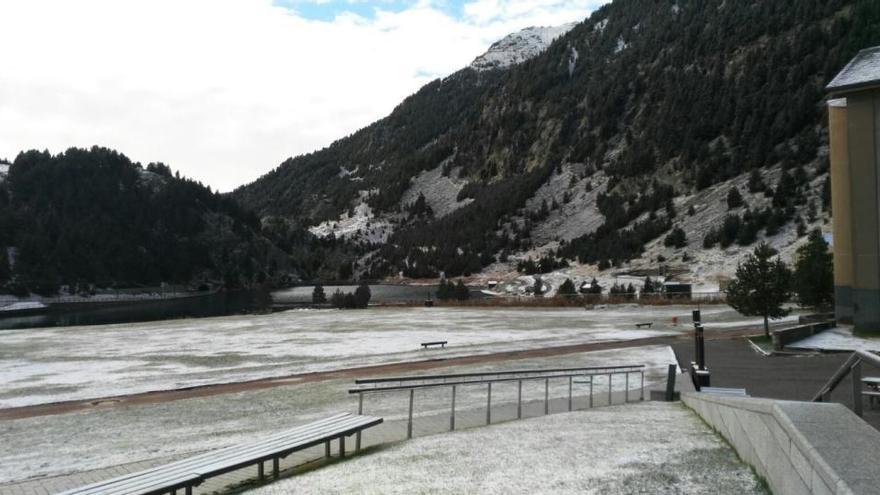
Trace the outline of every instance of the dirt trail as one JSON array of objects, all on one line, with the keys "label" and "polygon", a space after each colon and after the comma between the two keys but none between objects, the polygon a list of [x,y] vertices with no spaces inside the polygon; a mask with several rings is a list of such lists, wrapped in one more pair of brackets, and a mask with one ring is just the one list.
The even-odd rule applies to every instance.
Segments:
[{"label": "dirt trail", "polygon": [[[593,351],[653,345],[670,345],[691,339],[690,333],[676,336],[654,337],[623,341],[616,341],[501,352],[497,353],[387,364],[299,374],[240,382],[213,384],[179,389],[148,392],[125,395],[42,404],[12,408],[0,409],[0,421],[102,409],[124,406],[156,403],[257,390],[288,385],[338,379],[349,379],[433,369],[455,366],[561,355]],[[753,327],[719,331],[706,331],[705,340],[724,340],[738,338],[761,332]]]}]

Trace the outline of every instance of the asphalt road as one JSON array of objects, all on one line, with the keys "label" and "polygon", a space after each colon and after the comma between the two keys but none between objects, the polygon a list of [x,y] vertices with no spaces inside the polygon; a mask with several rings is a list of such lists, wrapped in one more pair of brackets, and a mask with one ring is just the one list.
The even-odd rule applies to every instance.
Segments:
[{"label": "asphalt road", "polygon": [[[706,361],[711,373],[711,385],[719,387],[744,388],[750,396],[805,401],[810,400],[848,358],[848,353],[818,354],[806,356],[764,356],[753,349],[744,338],[743,339],[706,341]],[[694,346],[692,341],[686,342],[679,341],[672,345],[681,366],[686,369],[694,358]],[[832,394],[832,400],[852,408],[851,381],[847,377]],[[880,430],[880,403],[871,410],[866,399],[863,407],[865,420]],[[880,376],[880,370],[863,365],[862,376]]]}]

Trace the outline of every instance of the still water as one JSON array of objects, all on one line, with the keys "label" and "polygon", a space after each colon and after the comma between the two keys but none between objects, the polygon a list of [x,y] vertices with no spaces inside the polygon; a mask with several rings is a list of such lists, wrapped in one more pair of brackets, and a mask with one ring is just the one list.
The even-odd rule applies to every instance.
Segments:
[{"label": "still water", "polygon": [[[0,330],[62,326],[95,325],[150,321],[183,318],[195,318],[244,314],[266,313],[271,311],[310,304],[313,286],[304,286],[273,292],[255,290],[219,292],[197,297],[148,301],[139,301],[135,303],[66,305],[62,307],[51,306],[45,313],[16,316],[0,316]],[[431,286],[423,287],[388,285],[373,285],[371,303],[390,304],[417,301],[431,298],[437,288]],[[337,288],[344,292],[353,292],[357,286],[324,286],[328,299]]]}]

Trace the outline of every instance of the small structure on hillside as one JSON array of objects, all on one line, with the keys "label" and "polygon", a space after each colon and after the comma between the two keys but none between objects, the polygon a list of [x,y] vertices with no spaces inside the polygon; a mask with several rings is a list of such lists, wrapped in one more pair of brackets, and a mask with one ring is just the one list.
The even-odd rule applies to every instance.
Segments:
[{"label": "small structure on hillside", "polygon": [[835,311],[838,320],[853,322],[857,330],[880,330],[880,192],[880,106],[880,47],[874,47],[860,52],[834,79],[826,88],[832,98],[829,102],[829,122],[833,227]]},{"label": "small structure on hillside", "polygon": [[678,298],[689,299],[692,295],[692,284],[688,282],[684,282],[672,280],[667,280],[663,285],[663,292],[667,298]]}]

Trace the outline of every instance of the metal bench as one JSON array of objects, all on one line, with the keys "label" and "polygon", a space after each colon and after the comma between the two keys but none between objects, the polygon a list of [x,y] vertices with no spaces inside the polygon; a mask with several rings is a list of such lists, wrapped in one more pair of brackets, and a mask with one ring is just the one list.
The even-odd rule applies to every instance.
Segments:
[{"label": "metal bench", "polygon": [[644,323],[636,323],[635,325],[637,329],[648,327],[646,328],[651,328],[653,323],[651,322],[646,322]]},{"label": "metal bench", "polygon": [[435,341],[433,342],[427,342],[421,343],[422,349],[426,349],[431,346],[439,346],[445,349],[445,345],[449,342],[445,341]]},{"label": "metal bench", "polygon": [[210,478],[253,465],[258,465],[259,476],[262,480],[264,461],[273,460],[273,477],[277,478],[279,474],[279,461],[292,453],[325,443],[325,456],[330,456],[330,442],[338,438],[340,456],[345,456],[345,437],[384,422],[382,418],[342,413],[252,442],[212,451],[178,461],[67,491],[63,495],[94,495],[98,494],[141,495],[171,493],[181,490],[190,495],[193,487]]}]

